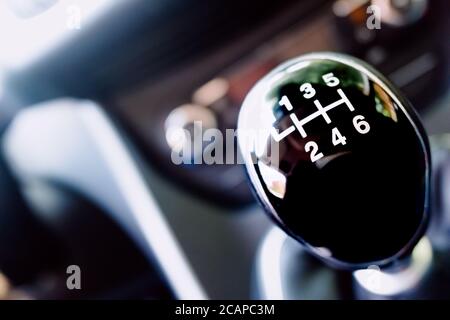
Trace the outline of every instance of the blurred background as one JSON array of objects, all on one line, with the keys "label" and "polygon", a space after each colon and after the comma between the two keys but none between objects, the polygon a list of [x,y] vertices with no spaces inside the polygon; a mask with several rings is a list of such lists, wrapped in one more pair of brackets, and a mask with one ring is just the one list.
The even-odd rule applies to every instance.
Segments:
[{"label": "blurred background", "polygon": [[[450,3],[446,0],[340,0],[334,1],[132,0],[1,0],[0,5],[0,243],[0,298],[9,299],[86,299],[262,298],[258,274],[258,249],[271,224],[252,196],[242,165],[173,164],[170,155],[181,147],[168,138],[167,129],[175,127],[192,129],[195,121],[202,121],[204,128],[235,129],[240,105],[251,86],[275,66],[290,58],[313,51],[335,51],[351,54],[373,65],[399,87],[419,112],[429,135],[450,150],[450,95]],[[450,172],[440,161],[435,170],[435,223],[446,224],[450,199],[445,188],[449,184]],[[353,298],[352,293],[343,285],[339,294],[327,289],[334,278],[321,277],[322,281],[292,289],[297,298]],[[75,274],[68,266],[79,266],[81,288],[68,288]],[[306,266],[312,275],[323,267],[315,260]],[[448,152],[440,149],[435,158],[447,159]],[[447,246],[446,238],[436,232],[435,239]],[[340,271],[336,276],[345,283],[349,275]],[[204,151],[201,147],[192,149],[193,156]],[[191,145],[188,138],[182,142]]]}]

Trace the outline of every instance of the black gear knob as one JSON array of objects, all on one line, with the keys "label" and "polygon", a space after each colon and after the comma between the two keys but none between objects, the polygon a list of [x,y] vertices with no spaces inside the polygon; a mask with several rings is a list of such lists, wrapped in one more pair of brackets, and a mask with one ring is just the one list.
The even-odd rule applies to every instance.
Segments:
[{"label": "black gear knob", "polygon": [[241,151],[251,183],[265,209],[286,232],[303,244],[312,253],[334,266],[355,269],[375,264],[385,266],[409,254],[424,232],[428,221],[428,206],[430,159],[427,137],[417,116],[408,102],[385,78],[365,63],[349,56],[332,53],[312,53],[289,61],[276,68],[256,84],[248,94],[241,109],[238,124],[238,137]]}]

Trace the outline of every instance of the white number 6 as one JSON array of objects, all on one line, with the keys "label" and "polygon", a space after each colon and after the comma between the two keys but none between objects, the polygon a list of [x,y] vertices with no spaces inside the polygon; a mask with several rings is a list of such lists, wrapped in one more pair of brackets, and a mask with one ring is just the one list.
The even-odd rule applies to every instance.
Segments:
[{"label": "white number 6", "polygon": [[365,134],[369,132],[370,130],[370,126],[368,122],[363,119],[365,119],[364,116],[360,115],[358,115],[353,118],[353,124],[356,130],[361,134]]}]

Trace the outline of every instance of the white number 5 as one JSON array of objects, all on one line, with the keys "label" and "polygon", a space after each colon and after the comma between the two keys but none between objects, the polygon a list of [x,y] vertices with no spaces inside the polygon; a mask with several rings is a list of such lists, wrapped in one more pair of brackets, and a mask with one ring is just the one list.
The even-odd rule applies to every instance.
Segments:
[{"label": "white number 5", "polygon": [[334,87],[338,85],[339,83],[339,79],[332,74],[334,73],[328,73],[324,75],[323,74],[322,78],[327,85],[327,86],[332,87]]}]

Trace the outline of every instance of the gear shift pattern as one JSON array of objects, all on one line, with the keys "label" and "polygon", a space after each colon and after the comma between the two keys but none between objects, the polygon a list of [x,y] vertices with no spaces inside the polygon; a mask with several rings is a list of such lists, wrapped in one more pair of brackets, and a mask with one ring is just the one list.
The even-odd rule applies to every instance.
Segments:
[{"label": "gear shift pattern", "polygon": [[[415,112],[407,101],[384,77],[360,60],[344,55],[332,53],[312,53],[289,61],[276,68],[255,85],[243,103],[238,121],[239,143],[251,183],[268,214],[289,234],[301,243],[313,254],[332,266],[349,269],[360,269],[372,265],[389,266],[408,256],[425,231],[428,220],[428,208],[430,165],[430,156],[427,137]],[[245,131],[258,132],[249,139]]]}]

